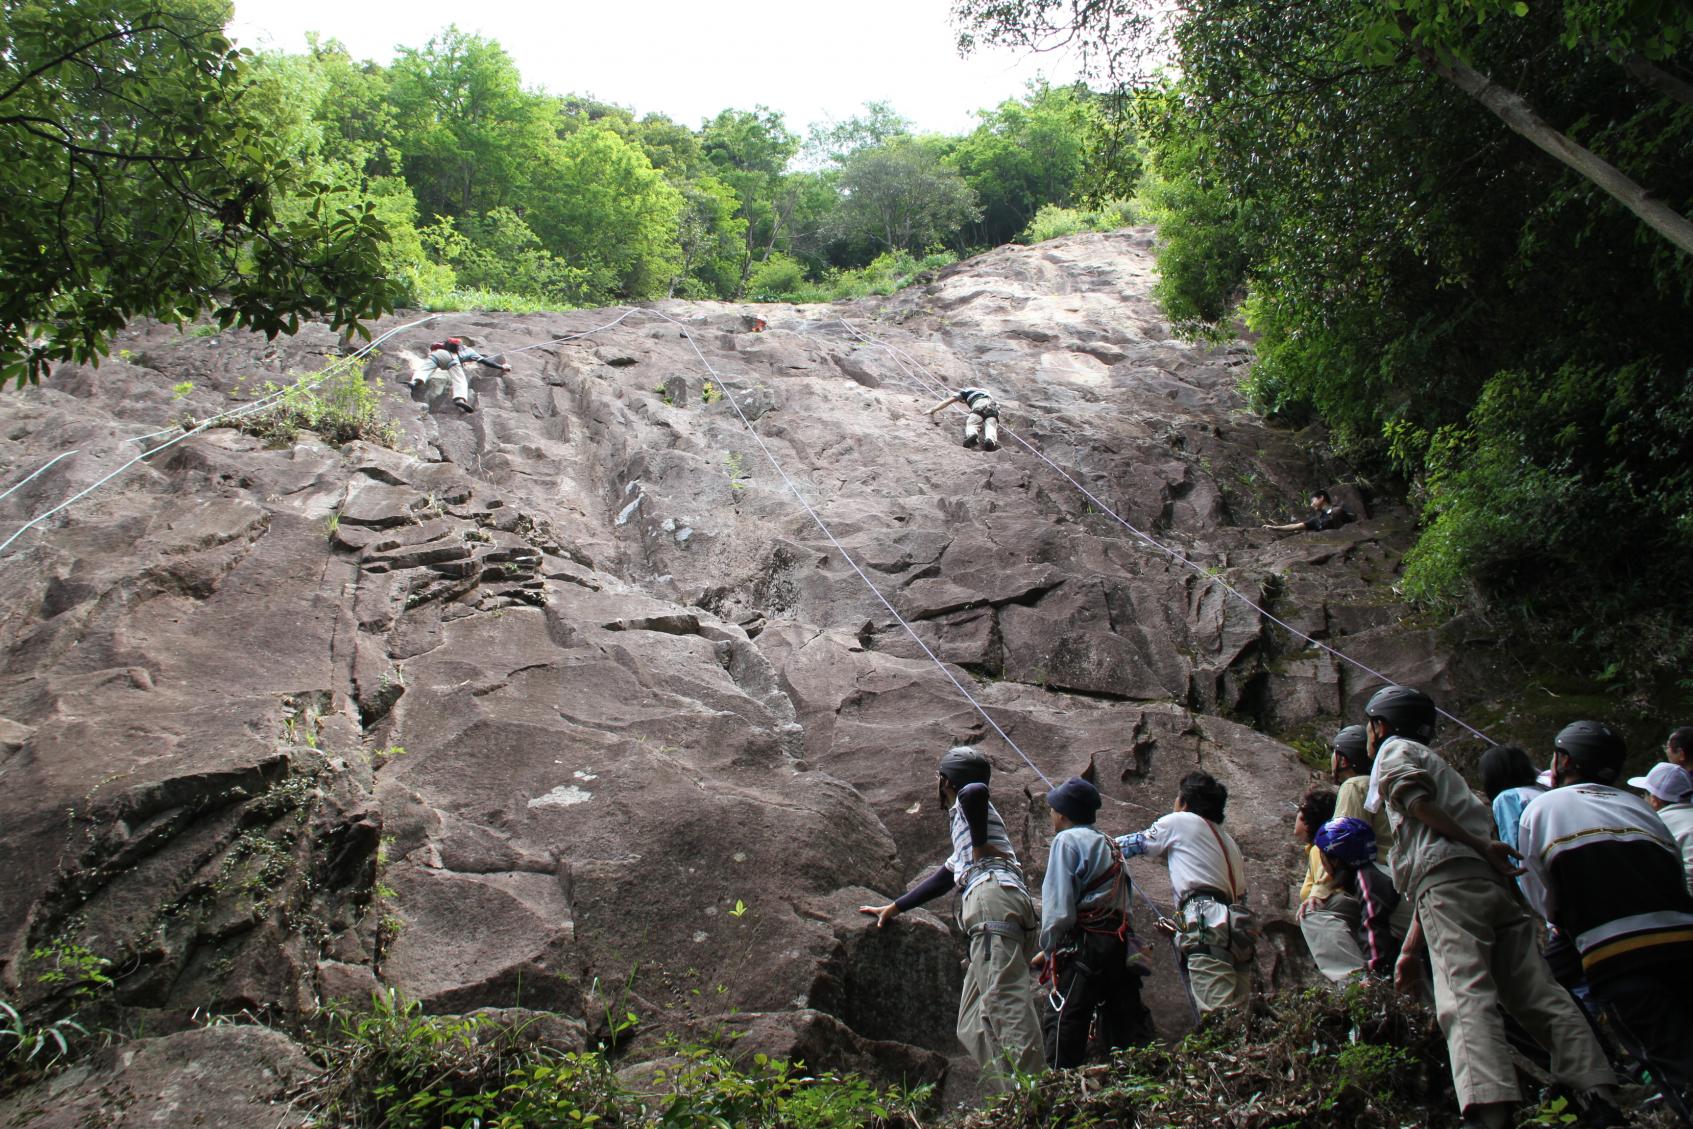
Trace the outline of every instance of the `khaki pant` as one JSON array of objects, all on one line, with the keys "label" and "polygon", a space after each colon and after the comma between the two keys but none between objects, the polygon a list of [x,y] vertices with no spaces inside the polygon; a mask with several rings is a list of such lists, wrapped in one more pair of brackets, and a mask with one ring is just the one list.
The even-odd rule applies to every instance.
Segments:
[{"label": "khaki pant", "polygon": [[1478,876],[1440,883],[1422,891],[1416,908],[1434,965],[1434,993],[1438,1020],[1447,1040],[1453,1078],[1461,1109],[1480,1103],[1515,1102],[1521,1098],[1500,1012],[1501,1005],[1550,1053],[1553,1076],[1578,1093],[1616,1081],[1601,1048],[1573,998],[1557,984],[1538,950],[1535,926],[1519,900],[1502,883]]},{"label": "khaki pant", "polygon": [[1201,1017],[1219,1009],[1243,1006],[1248,1002],[1250,994],[1251,962],[1240,963],[1210,953],[1194,951],[1186,956],[1186,969],[1190,993]]},{"label": "khaki pant", "polygon": [[[1357,940],[1357,932],[1361,925],[1362,907],[1357,897],[1347,893],[1337,893],[1325,900],[1321,906],[1306,913],[1300,920],[1301,931],[1319,971],[1329,980],[1339,983],[1363,973],[1368,960]],[[1408,930],[1411,914],[1409,899],[1401,899],[1392,916],[1391,926],[1396,937],[1402,939]]]},{"label": "khaki pant", "polygon": [[[456,402],[470,403],[470,387],[466,368],[460,359],[445,350],[433,350],[430,355],[435,365],[435,371],[444,373],[449,377],[452,397]],[[411,381],[414,387],[426,382],[427,376],[414,374]]]},{"label": "khaki pant", "polygon": [[965,445],[973,446],[979,441],[983,441],[986,449],[992,449],[998,446],[997,432],[998,428],[998,419],[996,415],[984,415],[973,412],[967,416],[965,427]]},{"label": "khaki pant", "polygon": [[[1032,988],[1029,961],[1034,953],[1039,920],[1026,893],[1004,886],[992,878],[979,883],[963,897],[961,920],[969,940],[969,955],[956,1028],[958,1037],[981,1069],[984,1082],[991,1087],[1009,1089],[1012,1072],[1032,1074],[1045,1068],[1043,1041]],[[1022,936],[1014,937],[975,928],[987,922],[1010,922],[1022,927]]]}]

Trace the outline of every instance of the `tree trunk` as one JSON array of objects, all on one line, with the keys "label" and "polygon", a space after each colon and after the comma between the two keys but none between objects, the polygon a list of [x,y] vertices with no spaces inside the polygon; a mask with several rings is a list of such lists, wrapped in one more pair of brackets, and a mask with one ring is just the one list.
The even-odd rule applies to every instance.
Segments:
[{"label": "tree trunk", "polygon": [[1622,58],[1622,64],[1631,75],[1660,93],[1688,106],[1693,106],[1693,86],[1655,65],[1638,52],[1631,52]]},{"label": "tree trunk", "polygon": [[1684,252],[1693,255],[1693,223],[1657,200],[1625,174],[1544,121],[1520,95],[1493,82],[1490,78],[1459,62],[1442,61],[1433,50],[1416,43],[1412,47],[1425,64],[1486,107],[1515,132],[1597,186]]}]

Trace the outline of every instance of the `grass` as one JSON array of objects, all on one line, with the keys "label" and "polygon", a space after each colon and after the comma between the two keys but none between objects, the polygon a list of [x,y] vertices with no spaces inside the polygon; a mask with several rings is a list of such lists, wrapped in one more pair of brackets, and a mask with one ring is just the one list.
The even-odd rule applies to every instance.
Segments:
[{"label": "grass", "polygon": [[493,311],[517,313],[538,313],[563,311],[580,308],[564,302],[517,293],[479,289],[455,289],[425,294],[421,300],[423,308],[432,312]]}]

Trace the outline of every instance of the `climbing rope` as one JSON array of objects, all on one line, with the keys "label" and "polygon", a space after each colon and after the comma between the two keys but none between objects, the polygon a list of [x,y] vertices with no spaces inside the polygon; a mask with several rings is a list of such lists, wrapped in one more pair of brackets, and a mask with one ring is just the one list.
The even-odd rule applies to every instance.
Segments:
[{"label": "climbing rope", "polygon": [[61,460],[79,453],[76,449],[61,453],[15,484],[0,494],[1,501]]},{"label": "climbing rope", "polygon": [[923,640],[858,564],[788,474],[741,407],[733,391],[711,364],[684,323],[659,311],[643,311],[677,326],[746,429],[752,436],[772,468],[825,537],[894,619],[992,729],[1049,788],[1052,782]]},{"label": "climbing rope", "polygon": [[[136,464],[157,453],[205,431],[217,423],[255,413],[268,407],[284,396],[302,388],[312,388],[341,369],[339,364],[333,364],[316,377],[302,385],[298,384],[206,419],[172,439],[143,451],[62,502],[32,518],[0,543],[0,554],[4,553],[23,533],[86,497]],[[353,353],[348,359],[363,357],[394,334],[433,321],[439,315],[432,315],[391,329]],[[167,429],[138,439],[150,438],[176,429]]]},{"label": "climbing rope", "polygon": [[[1083,495],[1095,508],[1118,523],[1143,542],[1216,585],[1251,609],[1305,642],[1391,686],[1398,684],[1387,675],[1294,627],[1203,566],[1195,562],[1178,550],[1166,545],[1129,522],[1039,449],[1007,425],[1000,430],[1049,467]],[[910,354],[854,327],[843,318],[841,323],[857,340],[885,350],[903,375],[918,385],[931,391],[950,392],[923,364]],[[1436,706],[1440,715],[1491,745],[1498,744],[1491,737],[1458,717]],[[906,368],[906,360],[923,373],[921,379]]]}]

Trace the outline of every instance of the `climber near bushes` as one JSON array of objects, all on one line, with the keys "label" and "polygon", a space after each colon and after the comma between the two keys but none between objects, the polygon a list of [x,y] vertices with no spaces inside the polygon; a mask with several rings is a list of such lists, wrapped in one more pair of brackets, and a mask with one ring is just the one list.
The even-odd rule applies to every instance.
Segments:
[{"label": "climber near bushes", "polygon": [[464,365],[474,362],[504,372],[511,372],[511,365],[484,356],[464,344],[461,338],[449,337],[430,345],[428,356],[412,370],[409,382],[414,391],[424,387],[433,372],[445,372],[451,380],[451,395],[456,406],[466,414],[473,411],[468,375]]},{"label": "climber near bushes", "polygon": [[1314,512],[1310,518],[1285,524],[1264,524],[1262,529],[1279,532],[1325,531],[1339,528],[1356,520],[1356,516],[1343,504],[1335,505],[1326,489],[1319,489],[1312,492],[1310,499],[1310,507]]},{"label": "climber near bushes", "polygon": [[1054,833],[1042,890],[1040,948],[1033,961],[1052,982],[1051,1007],[1042,1010],[1048,1060],[1054,1068],[1080,1067],[1086,1056],[1090,1026],[1097,1014],[1101,1041],[1111,1051],[1150,1040],[1155,1034],[1151,1017],[1141,998],[1141,982],[1147,972],[1130,919],[1131,882],[1114,840],[1093,825],[1102,800],[1094,784],[1075,776],[1047,792]]},{"label": "climber near bushes", "polygon": [[980,444],[984,451],[995,451],[998,447],[999,408],[993,396],[987,390],[976,387],[963,387],[927,411],[930,417],[954,403],[964,406],[968,413],[965,424],[963,446],[973,448]]},{"label": "climber near bushes", "polygon": [[957,1021],[957,1034],[991,1085],[1008,1089],[1016,1075],[1040,1071],[1045,1063],[1030,973],[1039,923],[1005,824],[990,799],[991,764],[972,746],[956,746],[942,756],[937,773],[937,797],[947,812],[953,852],[940,867],[890,904],[859,907],[860,912],[875,917],[878,929],[898,914],[924,904],[957,887],[961,894],[960,921],[967,939],[969,954]]}]

